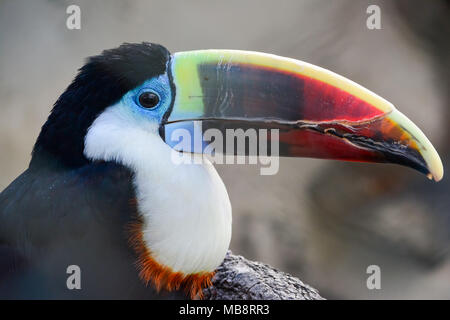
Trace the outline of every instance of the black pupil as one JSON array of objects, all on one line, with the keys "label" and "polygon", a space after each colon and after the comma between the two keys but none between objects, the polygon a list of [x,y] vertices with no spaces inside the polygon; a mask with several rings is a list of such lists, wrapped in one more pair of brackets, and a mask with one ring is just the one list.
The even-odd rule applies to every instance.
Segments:
[{"label": "black pupil", "polygon": [[158,103],[159,101],[159,97],[155,94],[151,92],[144,92],[146,93],[142,93],[139,97],[139,102],[143,108],[151,108],[155,107]]}]

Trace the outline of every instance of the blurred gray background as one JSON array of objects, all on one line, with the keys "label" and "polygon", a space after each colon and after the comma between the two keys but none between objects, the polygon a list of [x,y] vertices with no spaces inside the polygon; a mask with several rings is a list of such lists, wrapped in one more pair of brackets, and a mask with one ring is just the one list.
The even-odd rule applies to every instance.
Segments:
[{"label": "blurred gray background", "polygon": [[[445,167],[449,168],[450,150],[449,146],[450,2],[445,0],[423,1],[354,1],[350,0],[210,1],[112,1],[0,0],[0,191],[27,167],[34,142],[53,104],[73,78],[86,57],[127,42],[149,41],[162,44],[172,52],[194,49],[220,48],[262,51],[303,60],[332,70],[357,82],[392,102],[424,131],[440,153]],[[310,159],[281,159],[279,173],[274,176],[260,176],[258,166],[233,165],[217,167],[228,189],[233,207],[233,237],[231,247],[235,253],[270,264],[299,278],[317,288],[324,297],[345,299],[414,298],[450,298],[450,183],[447,175],[438,185],[410,169],[388,165],[371,165]],[[381,7],[381,30],[366,29],[367,8],[372,3]],[[368,290],[366,268],[373,263],[381,267],[381,290]],[[66,9],[72,3],[81,7],[81,30],[68,30]]]}]

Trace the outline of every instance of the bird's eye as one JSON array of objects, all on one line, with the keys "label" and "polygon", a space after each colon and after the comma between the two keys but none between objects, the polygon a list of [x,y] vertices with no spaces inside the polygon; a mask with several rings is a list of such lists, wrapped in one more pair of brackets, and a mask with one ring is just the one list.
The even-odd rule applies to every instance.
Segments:
[{"label": "bird's eye", "polygon": [[159,101],[160,100],[158,95],[152,92],[144,92],[139,95],[139,99],[138,100],[140,105],[144,108],[150,109],[155,107],[158,105]]}]

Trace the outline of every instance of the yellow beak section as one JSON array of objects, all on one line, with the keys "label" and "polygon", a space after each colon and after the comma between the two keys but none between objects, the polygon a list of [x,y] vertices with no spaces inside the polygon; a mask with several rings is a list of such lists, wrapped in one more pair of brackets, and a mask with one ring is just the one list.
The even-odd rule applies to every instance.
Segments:
[{"label": "yellow beak section", "polygon": [[386,119],[391,122],[394,126],[397,126],[402,134],[398,139],[404,143],[407,147],[417,151],[421,155],[425,162],[428,170],[427,177],[436,181],[440,181],[443,177],[444,173],[443,165],[438,153],[434,147],[422,131],[408,118],[395,108],[393,111],[386,116]]}]

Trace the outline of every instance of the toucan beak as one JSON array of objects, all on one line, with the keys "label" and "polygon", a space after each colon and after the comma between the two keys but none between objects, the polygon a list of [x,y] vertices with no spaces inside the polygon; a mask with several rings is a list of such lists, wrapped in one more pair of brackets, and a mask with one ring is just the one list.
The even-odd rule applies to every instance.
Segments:
[{"label": "toucan beak", "polygon": [[204,128],[216,128],[222,131],[235,128],[279,129],[279,156],[311,157],[352,161],[396,163],[413,168],[438,181],[443,178],[443,165],[436,150],[420,129],[389,102],[350,80],[322,68],[300,61],[263,53],[229,50],[200,50],[173,54],[170,63],[170,71],[175,90],[175,97],[171,111],[163,121],[162,130],[166,143],[172,146],[177,142],[170,139],[170,133],[177,128],[190,128],[193,121],[202,121]]}]

